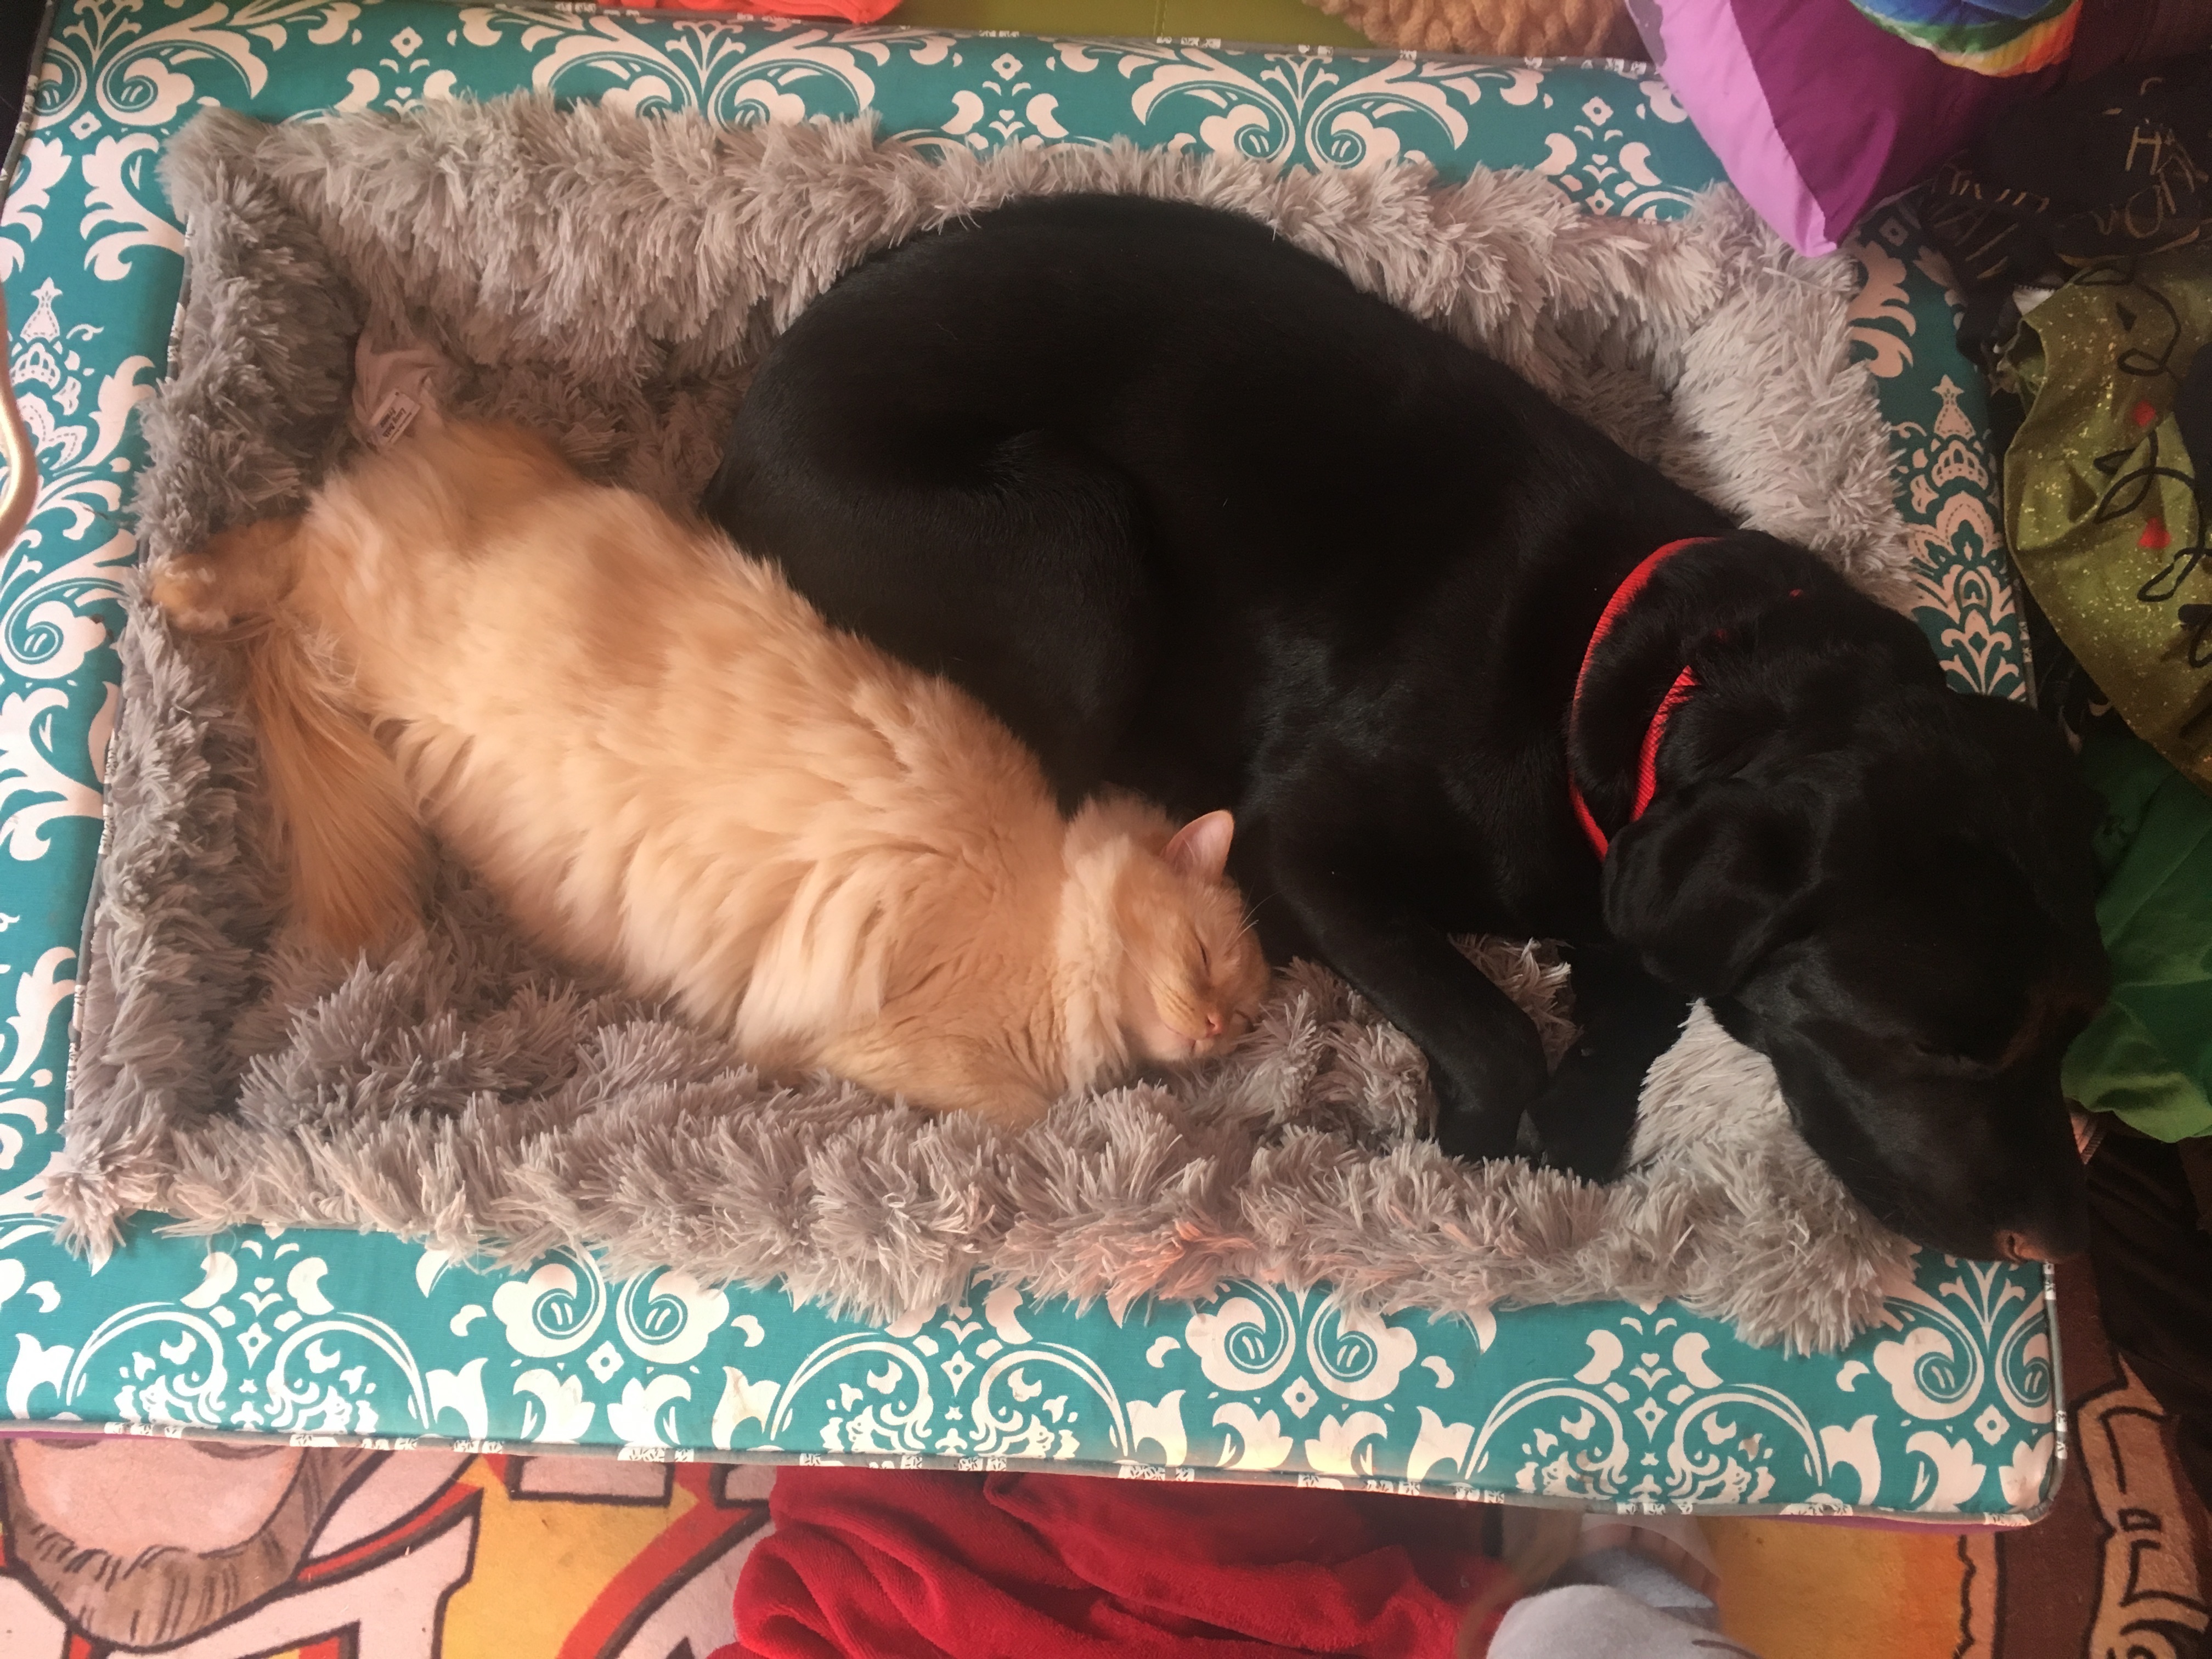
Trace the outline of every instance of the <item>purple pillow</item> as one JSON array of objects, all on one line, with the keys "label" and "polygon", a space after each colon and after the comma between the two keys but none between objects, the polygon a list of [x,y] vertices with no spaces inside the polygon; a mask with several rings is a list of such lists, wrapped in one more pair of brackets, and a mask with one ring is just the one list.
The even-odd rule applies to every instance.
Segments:
[{"label": "purple pillow", "polygon": [[1670,88],[1745,197],[1792,246],[1809,255],[1832,252],[1869,210],[1923,180],[2004,112],[2057,82],[2063,65],[2020,76],[1989,76],[1956,67],[1870,21],[1845,0],[1628,0],[1629,10]]}]

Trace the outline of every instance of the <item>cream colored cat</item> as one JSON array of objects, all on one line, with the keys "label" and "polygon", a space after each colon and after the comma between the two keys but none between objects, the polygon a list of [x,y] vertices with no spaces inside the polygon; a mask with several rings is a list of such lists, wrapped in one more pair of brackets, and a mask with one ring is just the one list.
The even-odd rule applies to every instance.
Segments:
[{"label": "cream colored cat", "polygon": [[884,1093],[1021,1123],[1060,1094],[1110,1079],[1139,1058],[1179,1062],[1224,1048],[1249,1026],[1267,975],[1224,868],[1233,826],[1224,811],[1174,828],[1158,810],[1129,798],[1097,801],[1063,819],[1030,753],[967,694],[828,625],[774,570],[634,493],[587,483],[543,440],[513,428],[453,422],[409,435],[324,484],[302,517],[247,526],[157,571],[152,594],[184,629],[225,632],[243,654],[300,921],[337,946],[359,948],[419,923],[427,823],[545,945],[679,1004],[768,1067],[822,1066]]}]

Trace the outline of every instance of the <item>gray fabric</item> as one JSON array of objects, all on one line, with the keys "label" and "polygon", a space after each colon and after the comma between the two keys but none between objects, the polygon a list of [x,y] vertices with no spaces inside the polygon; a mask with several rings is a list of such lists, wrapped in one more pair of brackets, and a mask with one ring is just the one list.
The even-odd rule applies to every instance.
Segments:
[{"label": "gray fabric", "polygon": [[1637,1601],[1674,1620],[1710,1632],[1720,1629],[1719,1608],[1710,1596],[1691,1586],[1650,1557],[1619,1546],[1577,1556],[1552,1581],[1553,1587],[1606,1585],[1632,1596]]},{"label": "gray fabric", "polygon": [[[826,1079],[779,1090],[659,1010],[544,962],[452,871],[422,941],[380,968],[325,963],[278,940],[258,830],[256,750],[216,660],[134,605],[109,781],[111,836],[88,957],[66,1146],[45,1187],[66,1240],[99,1255],[131,1208],[158,1207],[205,1231],[246,1222],[376,1227],[514,1262],[563,1243],[602,1247],[617,1273],[662,1262],[878,1315],[937,1303],[976,1268],[1078,1298],[1202,1296],[1227,1275],[1336,1285],[1367,1307],[1420,1306],[1478,1318],[1494,1304],[1677,1297],[1762,1340],[1830,1349],[1871,1321],[1908,1250],[1853,1204],[1791,1132],[1768,1066],[1700,1016],[1649,1083],[1636,1173],[1605,1191],[1514,1162],[1462,1168],[1415,1136],[1427,1103],[1419,1053],[1329,975],[1303,965],[1281,979],[1255,1039],[1212,1070],[1066,1102],[1024,1134],[886,1107]],[[1844,335],[1849,265],[1791,255],[1731,191],[1713,191],[1676,227],[1591,217],[1533,175],[1486,175],[1441,190],[1413,169],[1276,174],[1238,159],[1071,147],[925,161],[850,125],[729,129],[526,99],[270,127],[211,110],[178,136],[164,167],[190,238],[178,371],[149,406],[142,527],[149,559],[293,501],[353,441],[343,421],[356,331],[383,344],[419,337],[457,363],[451,406],[550,428],[587,469],[685,504],[703,483],[748,368],[775,331],[863,253],[1016,194],[1091,187],[1190,198],[1256,214],[1400,304],[1494,353],[1749,522],[1818,546],[1870,589],[1901,595],[1908,548],[1890,499],[1885,428]],[[1559,971],[1522,945],[1488,943],[1480,961],[1563,1042]]]},{"label": "gray fabric", "polygon": [[1650,1605],[1624,1589],[1608,1585],[1574,1585],[1549,1589],[1522,1599],[1508,1610],[1487,1648],[1488,1659],[1759,1659],[1755,1653],[1711,1628]]}]

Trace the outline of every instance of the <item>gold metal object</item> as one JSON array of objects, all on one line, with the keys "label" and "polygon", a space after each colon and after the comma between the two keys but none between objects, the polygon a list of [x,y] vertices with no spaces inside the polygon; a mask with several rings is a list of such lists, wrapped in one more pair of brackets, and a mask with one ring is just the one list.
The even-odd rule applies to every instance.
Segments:
[{"label": "gold metal object", "polygon": [[[0,358],[0,459],[4,459],[7,472],[4,484],[0,484],[0,559],[6,558],[30,518],[38,493],[39,480],[30,434],[24,422],[4,358]],[[4,296],[0,295],[0,341],[9,341]]]}]

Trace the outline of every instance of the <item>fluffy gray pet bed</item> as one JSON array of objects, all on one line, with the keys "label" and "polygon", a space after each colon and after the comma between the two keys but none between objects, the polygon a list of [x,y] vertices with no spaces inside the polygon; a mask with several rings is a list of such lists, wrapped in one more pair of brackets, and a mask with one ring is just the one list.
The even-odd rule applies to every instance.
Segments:
[{"label": "fluffy gray pet bed", "polygon": [[[65,1148],[45,1193],[73,1244],[100,1254],[133,1208],[158,1208],[204,1231],[248,1222],[373,1227],[517,1261],[564,1243],[602,1248],[617,1272],[662,1262],[878,1315],[937,1303],[976,1269],[1073,1297],[1200,1297],[1227,1276],[1334,1285],[1367,1305],[1470,1311],[1497,1304],[1677,1297],[1763,1340],[1826,1349],[1872,1321],[1910,1249],[1867,1218],[1794,1135],[1765,1064],[1699,1014],[1649,1080],[1634,1173],[1605,1190],[1511,1162],[1463,1168],[1416,1136],[1428,1104],[1419,1052],[1328,975],[1303,965],[1280,978],[1255,1037],[1211,1071],[1066,1102],[1024,1134],[887,1106],[827,1078],[779,1090],[665,1012],[539,959],[454,872],[421,944],[377,969],[319,962],[279,942],[258,832],[256,750],[218,662],[138,609],[122,643],[124,684]],[[1015,195],[1100,189],[1196,199],[1255,214],[1401,306],[1485,348],[1745,520],[1820,549],[1863,584],[1896,597],[1907,556],[1872,388],[1846,355],[1847,264],[1796,258],[1726,189],[1673,227],[1590,217],[1537,177],[1497,173],[1440,190],[1416,170],[1273,173],[1238,160],[1074,146],[925,162],[852,125],[724,129],[521,100],[269,128],[227,112],[201,114],[169,149],[165,178],[189,228],[188,283],[173,375],[150,407],[141,545],[154,561],[225,525],[289,507],[354,442],[348,423],[355,337],[424,339],[459,365],[452,406],[552,429],[584,465],[682,505],[703,483],[747,369],[777,330],[863,254]],[[1479,957],[1562,1042],[1561,973],[1532,949],[1489,941]]]}]

